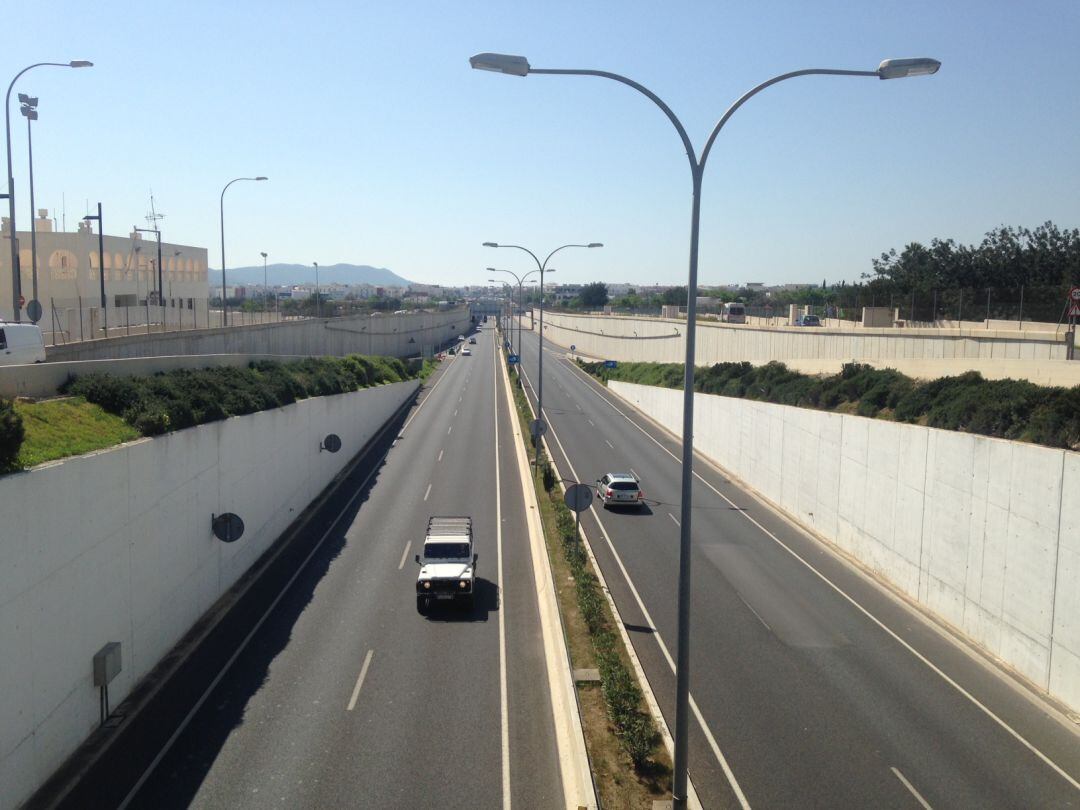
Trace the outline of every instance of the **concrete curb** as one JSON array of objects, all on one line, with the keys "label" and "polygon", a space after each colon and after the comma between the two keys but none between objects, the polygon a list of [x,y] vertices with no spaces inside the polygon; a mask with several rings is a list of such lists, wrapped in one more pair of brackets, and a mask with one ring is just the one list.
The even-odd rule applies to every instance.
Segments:
[{"label": "concrete curb", "polygon": [[526,520],[533,566],[549,689],[551,697],[565,804],[569,810],[594,809],[599,807],[591,772],[566,642],[542,529],[539,507],[526,453],[524,439],[516,412],[510,379],[500,352],[497,359],[510,408],[515,451],[526,507]]}]

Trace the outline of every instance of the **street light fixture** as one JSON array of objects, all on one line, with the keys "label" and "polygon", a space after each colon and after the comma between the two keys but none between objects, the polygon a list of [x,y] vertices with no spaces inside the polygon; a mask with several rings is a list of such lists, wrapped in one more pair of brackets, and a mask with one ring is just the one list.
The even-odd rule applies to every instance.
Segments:
[{"label": "street light fixture", "polygon": [[160,229],[156,228],[149,229],[136,227],[133,229],[138,233],[152,233],[155,235],[157,244],[157,284],[158,304],[161,309],[162,325],[162,332],[165,328],[165,313],[162,258],[162,251],[161,234]]},{"label": "street light fixture", "polygon": [[225,193],[232,184],[241,181],[264,181],[269,178],[263,176],[255,177],[242,177],[236,178],[228,182],[222,190],[220,200],[220,211],[222,275],[222,325],[227,327],[228,323],[227,315],[228,315],[226,292],[225,246],[223,203]]},{"label": "street light fixture", "polygon": [[[573,247],[580,248],[598,248],[603,247],[603,243],[595,242],[584,244],[567,244],[552,250],[542,262],[531,250],[519,245],[500,244],[495,242],[484,242],[482,246],[494,248],[512,248],[521,250],[529,254],[536,263],[540,273],[539,307],[540,311],[539,322],[539,348],[537,405],[537,419],[543,422],[543,316],[544,294],[543,280],[545,272],[555,272],[554,268],[548,269],[546,264],[554,254],[564,249]],[[537,442],[534,463],[538,465],[540,444]]]},{"label": "street light fixture", "polygon": [[642,85],[624,76],[606,71],[582,69],[533,69],[525,57],[491,53],[482,53],[469,58],[472,68],[525,77],[528,73],[594,76],[610,79],[629,86],[646,96],[660,108],[676,128],[689,160],[693,187],[688,285],[687,326],[684,383],[679,581],[678,590],[678,635],[673,802],[675,808],[685,808],[687,792],[690,614],[691,510],[693,447],[693,396],[696,326],[696,302],[701,188],[705,163],[717,136],[730,117],[750,98],[769,86],[788,79],[808,75],[827,75],[876,77],[882,80],[934,74],[940,67],[940,61],[931,58],[887,59],[881,62],[876,70],[866,71],[827,69],[806,69],[779,75],[752,88],[731,105],[711,131],[699,158],[683,125],[666,103]]},{"label": "street light fixture", "polygon": [[[33,164],[32,139],[32,121],[38,120],[37,108],[39,99],[20,92],[18,99],[21,105],[20,112],[27,120],[27,135],[29,166],[30,207],[31,225],[32,294],[32,301],[38,302],[38,282],[36,244],[36,231]],[[29,318],[35,322],[40,313],[36,313],[28,309]],[[39,302],[33,305],[39,307]]]},{"label": "street light fixture", "polygon": [[73,68],[91,67],[94,63],[84,60],[75,60],[67,63],[42,62],[29,65],[16,74],[9,85],[5,98],[5,122],[8,189],[6,196],[9,203],[10,246],[12,281],[12,302],[15,323],[20,322],[21,275],[20,274],[16,224],[15,193],[14,186],[11,141],[10,104],[11,91],[19,78],[33,68],[44,66],[68,67]]},{"label": "street light fixture", "polygon": [[[511,271],[490,267],[486,269],[490,272],[502,272],[512,275],[518,282],[518,311],[517,315],[518,319],[518,335],[516,343],[517,353],[520,355],[522,351],[521,336],[521,313],[523,309],[523,284],[528,277],[538,272],[537,270],[530,271],[521,276],[519,276]],[[511,319],[511,333],[513,328],[513,322]],[[547,272],[555,272],[553,268]]]}]

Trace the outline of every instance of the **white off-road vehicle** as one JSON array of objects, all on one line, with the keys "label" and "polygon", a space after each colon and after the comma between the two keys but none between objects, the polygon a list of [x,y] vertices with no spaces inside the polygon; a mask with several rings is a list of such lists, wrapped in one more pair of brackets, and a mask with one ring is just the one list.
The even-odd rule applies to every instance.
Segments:
[{"label": "white off-road vehicle", "polygon": [[475,570],[478,556],[473,550],[472,518],[467,516],[454,516],[438,517],[434,516],[429,519],[423,554],[417,554],[415,560],[421,567],[416,584],[417,610],[424,614],[432,601],[456,602],[471,608],[474,596]]}]

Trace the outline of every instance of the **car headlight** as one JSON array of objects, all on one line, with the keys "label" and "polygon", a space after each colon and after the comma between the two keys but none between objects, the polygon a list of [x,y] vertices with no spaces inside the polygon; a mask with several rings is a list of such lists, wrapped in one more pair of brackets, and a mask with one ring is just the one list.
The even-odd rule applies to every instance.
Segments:
[{"label": "car headlight", "polygon": [[468,581],[466,580],[461,580],[459,583],[459,588],[464,589],[468,588]]},{"label": "car headlight", "polygon": [[424,581],[423,585],[424,589],[430,589],[431,587],[431,582],[429,581]]}]

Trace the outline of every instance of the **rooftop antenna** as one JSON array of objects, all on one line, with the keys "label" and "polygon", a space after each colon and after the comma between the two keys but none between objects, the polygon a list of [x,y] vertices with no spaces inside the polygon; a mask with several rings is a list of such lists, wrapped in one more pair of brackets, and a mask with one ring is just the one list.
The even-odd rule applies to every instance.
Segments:
[{"label": "rooftop antenna", "polygon": [[150,229],[155,230],[159,230],[157,222],[164,218],[165,214],[160,214],[156,212],[152,189],[151,188],[150,197],[150,212],[145,217],[146,220]]}]

